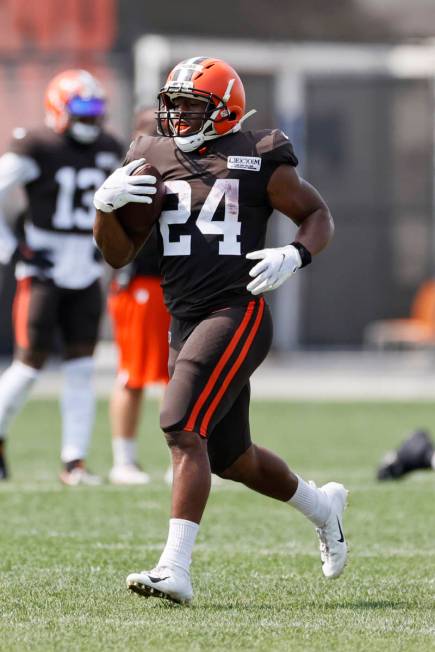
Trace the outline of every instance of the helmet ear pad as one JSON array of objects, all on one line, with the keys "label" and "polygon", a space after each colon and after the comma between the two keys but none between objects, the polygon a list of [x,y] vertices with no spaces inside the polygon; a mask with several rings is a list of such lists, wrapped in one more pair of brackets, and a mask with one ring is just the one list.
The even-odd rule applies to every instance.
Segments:
[{"label": "helmet ear pad", "polygon": [[[243,111],[242,107],[236,106],[229,106],[222,111],[220,111],[214,122],[214,129],[216,133],[220,136],[225,134],[232,130],[240,121],[243,116]],[[228,117],[220,118],[220,113],[228,113]]]}]

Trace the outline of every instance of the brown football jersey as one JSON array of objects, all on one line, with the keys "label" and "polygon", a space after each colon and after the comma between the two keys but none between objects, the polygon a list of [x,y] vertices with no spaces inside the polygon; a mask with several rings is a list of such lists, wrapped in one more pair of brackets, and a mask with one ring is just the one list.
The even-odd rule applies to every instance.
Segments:
[{"label": "brown football jersey", "polygon": [[[109,174],[119,163],[122,147],[115,138],[105,132],[101,133],[94,143],[86,145],[78,143],[66,134],[60,135],[47,128],[30,130],[16,129],[9,149],[10,153],[19,156],[14,158],[14,182],[24,188],[28,204],[21,236],[32,250],[43,250],[51,265],[44,270],[43,276],[52,280],[59,288],[80,289],[90,286],[102,274],[102,266],[93,243],[92,230],[95,217],[93,198],[95,192]],[[43,272],[36,266],[27,262],[19,261],[16,266],[16,277],[41,276]]]},{"label": "brown football jersey", "polygon": [[146,242],[135,259],[132,264],[133,274],[135,276],[160,276],[159,261],[158,236],[158,231],[155,225]]},{"label": "brown football jersey", "polygon": [[158,245],[158,227],[154,226],[146,242],[139,252],[134,260],[126,266],[120,269],[115,272],[115,277],[119,285],[124,287],[130,283],[133,279],[139,276],[154,277],[160,278],[160,257]]},{"label": "brown football jersey", "polygon": [[171,314],[180,319],[196,320],[219,308],[242,304],[253,297],[245,288],[250,280],[249,271],[255,263],[246,259],[246,253],[264,248],[267,222],[273,210],[268,200],[267,186],[272,173],[281,164],[296,166],[298,161],[286,136],[278,130],[236,132],[209,142],[206,147],[190,153],[179,151],[172,138],[140,136],[133,142],[127,155],[126,162],[143,157],[160,171],[167,187],[163,210],[159,220],[159,244],[165,301]]},{"label": "brown football jersey", "polygon": [[85,145],[79,143],[66,134],[58,134],[47,127],[27,131],[22,129],[16,129],[8,151],[33,159],[38,168],[39,176],[25,185],[29,207],[28,220],[41,230],[65,233],[91,233],[95,215],[92,196],[107,176],[118,164],[122,156],[122,146],[113,136],[103,131],[94,143]]}]

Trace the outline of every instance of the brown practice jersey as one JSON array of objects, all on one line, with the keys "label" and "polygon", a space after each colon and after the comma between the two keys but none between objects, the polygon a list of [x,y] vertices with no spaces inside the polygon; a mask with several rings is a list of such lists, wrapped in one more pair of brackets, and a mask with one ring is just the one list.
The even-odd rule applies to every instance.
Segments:
[{"label": "brown practice jersey", "polygon": [[154,227],[145,244],[135,259],[132,263],[132,276],[154,276],[159,277],[160,275],[159,263],[158,232],[157,227]]},{"label": "brown practice jersey", "polygon": [[30,130],[16,129],[9,148],[10,152],[30,158],[37,166],[38,176],[25,185],[29,208],[28,219],[39,229],[64,233],[91,233],[95,214],[93,203],[93,195],[107,176],[118,164],[121,158],[122,146],[113,136],[103,131],[94,143],[83,145],[66,134],[58,134],[46,127]]},{"label": "brown practice jersey", "polygon": [[116,271],[114,277],[116,281],[115,287],[127,287],[136,277],[151,277],[160,278],[160,257],[158,245],[158,229],[155,225],[151,233],[146,242],[134,260],[126,266]]},{"label": "brown practice jersey", "polygon": [[196,320],[219,308],[246,303],[253,296],[245,289],[250,279],[249,272],[254,263],[246,259],[246,253],[264,248],[267,223],[272,211],[267,192],[267,185],[274,170],[284,163],[295,167],[298,161],[286,136],[279,129],[241,132],[216,139],[197,151],[186,153],[179,150],[172,138],[140,136],[133,142],[127,155],[126,162],[143,157],[160,171],[167,187],[163,210],[159,220],[159,244],[165,301],[171,314],[179,319]]},{"label": "brown practice jersey", "polygon": [[102,274],[102,267],[93,240],[92,229],[95,217],[93,202],[94,193],[111,171],[118,165],[121,158],[122,145],[108,133],[102,132],[94,143],[84,145],[79,143],[66,134],[57,134],[46,127],[32,130],[16,129],[9,150],[15,161],[14,168],[15,182],[24,188],[28,206],[24,219],[23,236],[29,248],[35,251],[43,250],[51,265],[43,270],[27,262],[17,262],[16,275],[17,279],[34,276],[49,278],[60,288],[80,289],[90,285]]}]

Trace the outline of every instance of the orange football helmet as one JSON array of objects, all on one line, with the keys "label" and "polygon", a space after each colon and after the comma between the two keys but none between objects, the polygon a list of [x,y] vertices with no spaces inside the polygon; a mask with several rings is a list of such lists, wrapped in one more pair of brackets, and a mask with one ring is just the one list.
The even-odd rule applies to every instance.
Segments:
[{"label": "orange football helmet", "polygon": [[54,77],[48,85],[45,97],[46,124],[58,133],[63,133],[69,126],[71,119],[90,118],[103,118],[106,111],[106,100],[104,91],[98,80],[85,70],[71,69],[63,72]]},{"label": "orange football helmet", "polygon": [[[216,138],[238,130],[245,115],[245,93],[243,83],[234,69],[225,62],[219,59],[206,57],[194,57],[178,63],[169,74],[165,84],[158,94],[159,104],[157,118],[159,134],[175,138],[177,145],[184,151],[192,151],[201,146],[204,141]],[[181,96],[204,100],[204,109],[200,112],[183,112],[183,116],[193,118],[202,118],[200,125],[195,131],[183,136],[180,130],[180,113],[173,103],[174,98]]]}]

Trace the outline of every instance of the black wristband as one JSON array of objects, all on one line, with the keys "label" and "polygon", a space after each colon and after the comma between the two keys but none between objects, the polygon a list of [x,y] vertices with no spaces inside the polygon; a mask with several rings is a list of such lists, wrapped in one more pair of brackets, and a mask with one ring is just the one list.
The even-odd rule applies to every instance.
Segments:
[{"label": "black wristband", "polygon": [[301,243],[297,241],[295,241],[290,244],[297,249],[300,255],[301,259],[302,262],[301,267],[302,268],[308,265],[312,262],[312,256],[309,250]]}]

